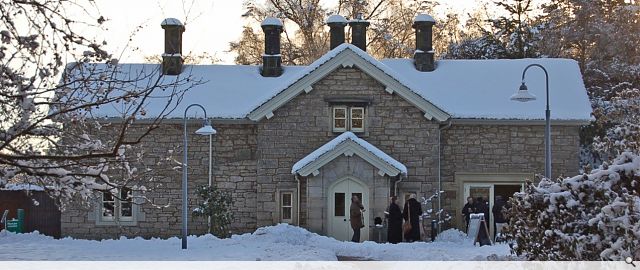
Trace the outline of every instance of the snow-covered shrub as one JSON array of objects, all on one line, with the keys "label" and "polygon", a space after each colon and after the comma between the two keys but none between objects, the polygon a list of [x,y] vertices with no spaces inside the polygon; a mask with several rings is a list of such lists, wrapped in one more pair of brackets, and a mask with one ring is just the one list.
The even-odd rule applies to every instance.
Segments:
[{"label": "snow-covered shrub", "polygon": [[231,211],[231,207],[233,202],[230,193],[220,190],[214,186],[201,185],[196,188],[196,192],[202,200],[197,207],[192,212],[194,217],[211,217],[211,227],[209,228],[209,232],[220,238],[225,238],[230,236],[229,227],[233,218],[233,214]]},{"label": "snow-covered shrub", "polygon": [[528,182],[523,193],[518,193],[510,201],[512,206],[507,210],[510,221],[507,231],[507,237],[512,243],[512,251],[531,260],[622,260],[633,253],[640,245],[640,157],[629,152],[624,152],[609,165],[605,163],[601,168],[590,173],[569,178],[554,180],[543,179],[538,185]]}]

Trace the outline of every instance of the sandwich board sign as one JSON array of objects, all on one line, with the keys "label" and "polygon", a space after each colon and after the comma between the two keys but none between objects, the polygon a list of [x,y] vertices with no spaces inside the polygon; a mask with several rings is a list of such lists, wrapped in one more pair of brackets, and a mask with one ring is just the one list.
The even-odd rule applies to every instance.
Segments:
[{"label": "sandwich board sign", "polygon": [[480,243],[480,246],[485,245],[491,245],[492,241],[490,240],[488,228],[485,220],[484,219],[484,213],[479,213],[477,214],[471,214],[470,217],[469,226],[467,235],[467,239],[471,241],[475,246],[475,243]]}]

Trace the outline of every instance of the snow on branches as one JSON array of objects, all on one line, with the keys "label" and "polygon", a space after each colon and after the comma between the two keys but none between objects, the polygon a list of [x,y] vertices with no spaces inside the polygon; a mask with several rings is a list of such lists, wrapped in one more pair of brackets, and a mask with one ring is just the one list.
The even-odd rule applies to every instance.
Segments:
[{"label": "snow on branches", "polygon": [[[91,9],[96,7],[90,0],[57,0],[10,1],[2,0],[0,4],[0,91],[0,188],[8,184],[26,183],[41,186],[62,205],[77,195],[85,200],[95,194],[94,190],[116,190],[135,182],[135,186],[142,191],[144,182],[148,179],[150,164],[165,159],[161,157],[150,158],[137,146],[142,139],[158,126],[161,120],[174,109],[183,92],[199,82],[186,75],[168,78],[162,74],[159,65],[151,65],[139,72],[124,71],[106,50],[101,49],[106,42],[78,34],[77,29],[92,28],[99,30],[105,19]],[[146,115],[145,106],[154,95],[169,97],[166,106],[155,115],[145,117],[146,125],[136,125],[136,132],[131,132],[133,121]],[[112,121],[99,121],[91,115],[92,110],[101,106],[117,107],[122,117]],[[108,136],[98,136],[99,131],[110,132]]]},{"label": "snow on branches", "polygon": [[640,156],[629,152],[624,152],[609,165],[605,163],[600,169],[594,170],[590,173],[569,178],[554,180],[543,179],[538,185],[528,182],[524,192],[518,193],[510,201],[512,205],[508,213],[511,219],[507,231],[507,238],[513,242],[512,251],[531,260],[623,260],[634,253],[640,245]]}]

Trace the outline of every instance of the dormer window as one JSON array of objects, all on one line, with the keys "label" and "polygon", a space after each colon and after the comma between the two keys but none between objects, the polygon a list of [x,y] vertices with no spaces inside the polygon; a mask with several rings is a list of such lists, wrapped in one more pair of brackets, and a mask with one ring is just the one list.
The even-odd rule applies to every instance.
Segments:
[{"label": "dormer window", "polygon": [[365,107],[361,106],[355,106],[337,105],[333,107],[333,132],[343,132],[347,131],[358,132],[365,132]]}]

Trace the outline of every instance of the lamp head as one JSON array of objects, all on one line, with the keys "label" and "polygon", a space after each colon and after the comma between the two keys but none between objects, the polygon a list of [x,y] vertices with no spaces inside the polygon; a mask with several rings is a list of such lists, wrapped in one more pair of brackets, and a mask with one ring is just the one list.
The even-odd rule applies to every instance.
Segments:
[{"label": "lamp head", "polygon": [[208,120],[206,118],[203,123],[203,127],[202,127],[195,132],[196,134],[201,135],[215,135],[217,132],[210,124]]},{"label": "lamp head", "polygon": [[524,80],[519,88],[519,90],[515,94],[510,97],[510,99],[515,101],[526,102],[536,100],[536,96],[530,93],[529,92]]}]

